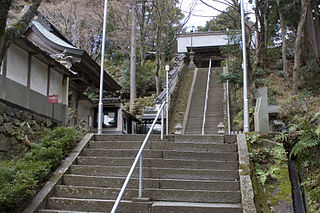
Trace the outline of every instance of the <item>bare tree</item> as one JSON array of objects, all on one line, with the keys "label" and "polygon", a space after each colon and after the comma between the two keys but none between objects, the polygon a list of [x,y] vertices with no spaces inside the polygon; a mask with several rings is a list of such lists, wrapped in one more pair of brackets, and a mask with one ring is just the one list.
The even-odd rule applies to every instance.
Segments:
[{"label": "bare tree", "polygon": [[82,0],[70,0],[68,1],[56,1],[44,2],[39,9],[50,21],[54,25],[77,47],[85,50],[91,55],[93,50],[92,46],[94,43],[99,41],[99,37],[102,33],[103,17],[103,1],[95,0],[90,1]]},{"label": "bare tree", "polygon": [[0,6],[1,4],[0,11],[0,65],[6,53],[6,52],[15,39],[21,36],[24,32],[28,26],[35,14],[42,1],[43,0],[31,0],[27,1],[23,8],[16,19],[12,24],[8,24],[8,15],[10,10],[15,4],[19,3],[12,0],[0,0]]}]

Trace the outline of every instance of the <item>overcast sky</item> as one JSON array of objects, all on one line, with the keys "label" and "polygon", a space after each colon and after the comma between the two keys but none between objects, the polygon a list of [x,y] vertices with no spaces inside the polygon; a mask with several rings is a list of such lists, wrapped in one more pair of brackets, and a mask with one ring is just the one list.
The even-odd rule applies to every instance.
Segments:
[{"label": "overcast sky", "polygon": [[[211,8],[200,2],[200,0],[180,0],[182,10],[184,11],[186,15],[187,15],[190,10],[190,6],[195,3],[195,7],[193,11],[193,14],[187,24],[191,29],[191,26],[205,26],[206,22],[219,14],[220,13],[216,11]],[[215,7],[219,8],[220,10],[224,10],[226,6],[219,4],[215,3]],[[213,1],[211,0],[205,0],[208,4],[213,5]]]},{"label": "overcast sky", "polygon": [[[187,31],[190,31],[192,26],[205,26],[206,22],[211,19],[215,16],[219,15],[219,12],[211,8],[204,4],[199,0],[180,0],[182,10],[185,14],[187,16],[189,11],[192,4],[195,5],[192,15],[190,19],[187,24],[187,28],[188,27]],[[244,8],[249,17],[254,23],[255,19],[254,12],[253,8],[255,6],[251,4],[249,4],[247,0],[244,0]],[[204,2],[217,8],[222,11],[226,9],[226,5],[220,4],[222,3],[217,3],[212,0],[204,0]]]}]

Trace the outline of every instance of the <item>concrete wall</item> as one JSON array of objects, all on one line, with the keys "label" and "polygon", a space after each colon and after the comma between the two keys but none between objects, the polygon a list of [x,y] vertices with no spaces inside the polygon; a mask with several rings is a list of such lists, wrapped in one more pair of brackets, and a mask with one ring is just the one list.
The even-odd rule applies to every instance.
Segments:
[{"label": "concrete wall", "polygon": [[8,101],[15,104],[19,105],[26,108],[29,108],[29,106],[27,102],[28,94],[28,88],[10,79],[5,79],[6,83],[5,84],[5,95],[4,100]]}]

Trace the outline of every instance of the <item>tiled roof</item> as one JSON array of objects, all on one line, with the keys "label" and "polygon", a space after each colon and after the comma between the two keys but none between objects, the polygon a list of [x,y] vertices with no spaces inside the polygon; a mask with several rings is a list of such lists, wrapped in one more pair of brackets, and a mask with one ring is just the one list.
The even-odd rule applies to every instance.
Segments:
[{"label": "tiled roof", "polygon": [[54,43],[55,43],[61,46],[72,49],[79,49],[69,44],[58,37],[52,33],[42,26],[39,22],[35,21],[32,21],[32,24],[38,29],[41,34]]}]

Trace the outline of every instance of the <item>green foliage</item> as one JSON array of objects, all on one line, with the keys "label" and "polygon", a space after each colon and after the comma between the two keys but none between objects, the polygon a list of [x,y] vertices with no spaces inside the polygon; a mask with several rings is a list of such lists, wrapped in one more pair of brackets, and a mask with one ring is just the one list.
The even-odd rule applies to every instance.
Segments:
[{"label": "green foliage", "polygon": [[69,153],[70,153],[76,142],[83,136],[83,132],[71,128],[59,127],[54,130],[46,132],[43,137],[38,141],[33,143],[29,152],[21,159],[16,159],[9,161],[0,162],[0,212],[13,212],[19,202],[20,202],[24,199],[32,197],[36,192],[38,184],[42,183],[48,176],[50,172],[58,166],[60,161]]},{"label": "green foliage", "polygon": [[[240,29],[240,21],[239,23],[240,17],[240,13],[233,7],[228,7],[225,13],[221,13],[221,14],[206,22],[206,25],[203,27],[199,26],[198,29],[199,32],[220,31],[223,30],[233,30]],[[234,18],[232,20],[230,17],[230,16]]]},{"label": "green foliage", "polygon": [[264,138],[257,134],[247,134],[247,139],[249,147],[249,154],[250,160],[252,164],[252,180],[255,196],[255,204],[258,212],[273,212],[272,208],[277,205],[281,202],[286,202],[291,203],[291,186],[289,176],[287,158],[287,154],[285,150],[281,144],[278,144],[268,139]]},{"label": "green foliage", "polygon": [[[139,65],[141,64],[137,64],[136,76],[137,90],[137,95],[138,97],[149,96],[155,92],[155,63],[150,60],[147,60],[143,67]],[[122,72],[122,78],[120,79],[120,83],[124,91],[129,93],[130,89],[130,61],[126,60],[125,62],[124,60],[124,69]]]},{"label": "green foliage", "polygon": [[88,87],[83,94],[83,95],[87,96],[89,100],[95,99],[99,98],[98,93],[99,93],[99,89],[97,88]]},{"label": "green foliage", "polygon": [[312,172],[307,178],[302,181],[302,186],[305,187],[306,191],[308,192],[306,195],[308,202],[309,212],[319,212],[320,210],[320,170],[318,167],[318,169]]},{"label": "green foliage", "polygon": [[275,145],[272,147],[267,147],[262,144],[268,143],[268,140],[260,138],[259,134],[247,135],[247,140],[249,141],[251,149],[250,156],[251,160],[253,163],[256,170],[255,174],[258,176],[259,182],[263,185],[265,185],[267,181],[279,181],[280,177],[280,173],[281,167],[286,166],[286,153],[282,145]]},{"label": "green foliage", "polygon": [[[137,98],[135,101],[135,103],[132,112],[134,115],[138,117],[142,115],[143,114],[142,111],[147,107],[153,106],[154,105],[153,102],[155,98],[155,94],[153,94],[153,95],[145,97]],[[129,103],[127,103],[127,108],[129,108]]]}]

